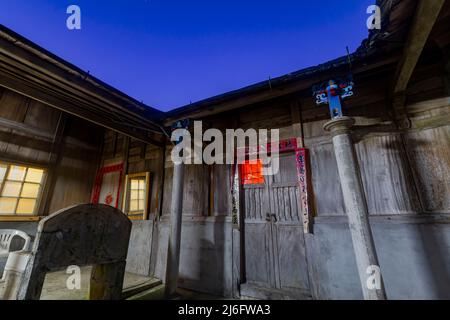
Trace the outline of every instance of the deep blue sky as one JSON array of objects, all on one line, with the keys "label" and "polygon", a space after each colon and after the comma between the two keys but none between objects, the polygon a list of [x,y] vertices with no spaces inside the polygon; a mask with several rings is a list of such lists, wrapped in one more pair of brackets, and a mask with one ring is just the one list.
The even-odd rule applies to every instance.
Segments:
[{"label": "deep blue sky", "polygon": [[[161,110],[167,110],[258,82],[330,60],[345,54],[345,47],[355,50],[367,35],[366,22],[368,16],[366,10],[375,0],[205,0],[46,0],[0,0],[0,22],[46,49],[76,65],[131,96]],[[69,31],[66,27],[66,10],[69,4],[80,5],[82,16],[82,30]]]}]

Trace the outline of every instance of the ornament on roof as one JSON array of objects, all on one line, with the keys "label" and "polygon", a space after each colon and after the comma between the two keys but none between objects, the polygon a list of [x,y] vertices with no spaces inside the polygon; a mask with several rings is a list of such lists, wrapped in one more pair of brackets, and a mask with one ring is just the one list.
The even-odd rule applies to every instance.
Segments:
[{"label": "ornament on roof", "polygon": [[314,98],[316,99],[316,105],[328,104],[330,109],[330,114],[332,119],[344,116],[342,115],[342,107],[341,100],[353,96],[353,79],[352,75],[348,75],[347,77],[343,78],[335,78],[317,85],[314,85],[312,89]]}]

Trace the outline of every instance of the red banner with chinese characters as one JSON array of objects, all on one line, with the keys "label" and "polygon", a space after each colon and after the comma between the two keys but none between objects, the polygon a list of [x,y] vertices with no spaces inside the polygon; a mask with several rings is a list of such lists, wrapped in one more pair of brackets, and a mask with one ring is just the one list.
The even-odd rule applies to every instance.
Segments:
[{"label": "red banner with chinese characters", "polygon": [[299,193],[301,205],[302,213],[302,218],[304,230],[305,233],[311,233],[311,217],[312,217],[309,198],[310,191],[309,169],[309,154],[308,149],[304,148],[298,148],[295,152],[297,172],[298,177],[299,189]]},{"label": "red banner with chinese characters", "polygon": [[[299,206],[301,210],[303,225],[305,233],[312,233],[312,223],[313,209],[311,205],[310,199],[312,187],[310,177],[310,172],[309,151],[305,148],[297,148],[297,138],[291,138],[287,139],[279,140],[279,153],[290,152],[294,151],[296,161],[297,177],[299,189]],[[240,166],[241,170],[240,174],[241,178],[241,184],[253,183],[254,179],[244,178],[251,175],[246,174],[249,172],[252,174],[260,172],[255,167],[262,164],[257,162],[252,165],[254,166],[244,164]],[[271,144],[269,143],[263,147],[262,145],[251,147],[245,147],[245,155],[255,154],[258,152],[264,151],[269,154],[271,150]],[[265,183],[262,178],[258,183]]]}]

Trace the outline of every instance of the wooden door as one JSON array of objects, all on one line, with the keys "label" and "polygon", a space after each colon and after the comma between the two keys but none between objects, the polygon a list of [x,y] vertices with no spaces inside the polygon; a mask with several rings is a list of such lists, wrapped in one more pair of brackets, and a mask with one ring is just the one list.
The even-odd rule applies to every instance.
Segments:
[{"label": "wooden door", "polygon": [[246,282],[241,288],[241,294],[261,298],[274,299],[294,298],[300,299],[309,297],[309,286],[303,230],[299,205],[298,187],[295,157],[293,153],[280,155],[280,169],[277,175],[265,177],[263,185],[244,185],[245,221],[245,252]]}]

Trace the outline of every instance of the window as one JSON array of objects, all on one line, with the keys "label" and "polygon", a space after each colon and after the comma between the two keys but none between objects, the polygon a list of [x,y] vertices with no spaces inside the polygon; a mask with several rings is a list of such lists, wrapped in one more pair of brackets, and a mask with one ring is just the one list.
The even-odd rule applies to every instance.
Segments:
[{"label": "window", "polygon": [[128,215],[130,219],[147,219],[148,215],[148,209],[147,209],[149,189],[150,175],[149,173],[140,173],[138,174],[133,174],[127,175],[126,180],[126,187],[124,195],[124,202],[123,211]]},{"label": "window", "polygon": [[241,173],[241,183],[245,185],[254,184],[264,184],[264,180],[262,163],[263,162],[259,159],[255,160],[247,160],[242,164],[240,165]]},{"label": "window", "polygon": [[35,168],[18,165],[4,163],[0,162],[0,215],[32,215],[36,213],[39,198],[43,184],[44,170],[39,168]]}]

